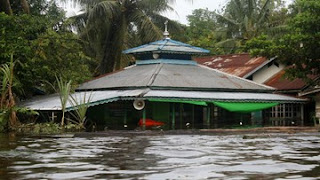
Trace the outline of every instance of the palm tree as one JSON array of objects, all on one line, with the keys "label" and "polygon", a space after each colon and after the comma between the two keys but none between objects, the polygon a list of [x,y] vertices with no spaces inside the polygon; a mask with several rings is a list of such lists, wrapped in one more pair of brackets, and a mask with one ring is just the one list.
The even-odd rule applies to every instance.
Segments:
[{"label": "palm tree", "polygon": [[275,3],[281,3],[277,0],[231,0],[227,5],[225,10],[223,14],[217,14],[218,22],[221,28],[217,31],[223,32],[219,34],[224,40],[219,43],[218,45],[230,47],[243,44],[245,41],[257,36],[261,34],[264,30],[268,28],[268,22],[270,14],[274,11],[275,7]]},{"label": "palm tree", "polygon": [[169,27],[179,29],[178,23],[176,23],[161,15],[160,13],[169,10],[174,10],[167,4],[174,0],[79,0],[80,4],[85,8],[85,12],[72,18],[75,20],[74,27],[76,27],[82,38],[89,42],[89,50],[92,54],[99,62],[98,70],[100,74],[113,71],[121,66],[121,60],[128,58],[122,55],[122,50],[131,47],[144,43],[160,39],[162,36],[162,32],[158,27],[163,27],[163,23],[167,20],[169,20]]}]

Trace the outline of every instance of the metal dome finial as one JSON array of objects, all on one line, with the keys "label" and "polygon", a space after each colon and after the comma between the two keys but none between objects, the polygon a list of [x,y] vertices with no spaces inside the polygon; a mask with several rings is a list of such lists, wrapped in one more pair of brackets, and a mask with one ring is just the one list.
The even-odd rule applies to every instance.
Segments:
[{"label": "metal dome finial", "polygon": [[163,34],[164,35],[164,39],[170,39],[168,29],[168,20],[164,23],[165,25],[165,30]]}]

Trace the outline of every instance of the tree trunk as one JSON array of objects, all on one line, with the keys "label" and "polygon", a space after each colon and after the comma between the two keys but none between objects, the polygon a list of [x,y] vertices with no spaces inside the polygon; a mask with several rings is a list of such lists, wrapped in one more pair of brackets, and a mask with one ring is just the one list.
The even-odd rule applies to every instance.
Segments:
[{"label": "tree trunk", "polygon": [[29,14],[30,14],[30,10],[29,5],[27,1],[28,0],[20,0],[21,5],[24,12],[24,13]]},{"label": "tree trunk", "polygon": [[9,127],[14,129],[18,124],[18,122],[16,112],[14,109],[14,108],[16,105],[16,104],[12,90],[13,83],[14,71],[13,55],[11,56],[10,69],[10,75],[8,85],[8,100],[9,104],[8,106],[11,111],[10,113],[9,122]]},{"label": "tree trunk", "polygon": [[8,0],[0,0],[0,10],[4,12],[9,15],[12,15],[13,13],[11,8],[10,1]]},{"label": "tree trunk", "polygon": [[62,110],[62,114],[61,123],[61,127],[64,127],[65,123],[65,110]]},{"label": "tree trunk", "polygon": [[[8,106],[10,109],[11,110],[9,120],[9,127],[14,129],[16,127],[18,122],[17,123],[17,118],[15,110],[12,108],[14,108],[16,104],[14,98],[12,90],[12,78],[11,78],[9,83],[8,92],[9,102],[9,106]],[[13,77],[13,74],[12,75]]]},{"label": "tree trunk", "polygon": [[115,65],[121,61],[121,57],[124,41],[126,35],[126,31],[128,27],[126,20],[124,17],[120,17],[117,22],[119,22],[118,25],[114,26],[112,32],[110,33],[112,37],[108,37],[107,43],[108,42],[109,42],[105,47],[104,54],[99,66],[100,74],[104,74],[115,70]]}]

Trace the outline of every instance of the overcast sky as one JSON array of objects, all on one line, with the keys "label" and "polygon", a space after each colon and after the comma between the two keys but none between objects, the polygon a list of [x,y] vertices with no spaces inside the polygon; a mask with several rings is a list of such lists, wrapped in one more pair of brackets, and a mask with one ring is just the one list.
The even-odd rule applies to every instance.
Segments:
[{"label": "overcast sky", "polygon": [[217,10],[215,9],[219,10],[225,5],[226,5],[229,0],[193,0],[193,2],[188,2],[188,0],[176,0],[176,3],[172,5],[176,12],[169,12],[162,14],[164,15],[170,18],[170,19],[179,21],[180,23],[187,24],[187,15],[191,15],[193,10],[195,9],[204,8],[202,9],[208,8],[210,11]]},{"label": "overcast sky", "polygon": [[[179,21],[181,23],[186,24],[188,23],[186,15],[191,15],[193,10],[196,9],[203,8],[203,9],[207,8],[211,11],[216,10],[221,10],[223,6],[224,6],[231,0],[193,0],[193,2],[189,0],[189,3],[188,0],[176,0],[176,3],[172,5],[176,12],[168,12],[163,14],[171,19]],[[286,5],[290,4],[294,0],[282,0],[286,2]]]},{"label": "overcast sky", "polygon": [[[196,9],[203,8],[207,8],[211,11],[216,10],[221,10],[222,7],[226,5],[229,0],[193,0],[193,3],[192,0],[175,0],[176,2],[177,3],[170,5],[176,10],[173,12],[169,12],[163,13],[163,15],[170,18],[170,19],[179,21],[181,23],[186,24],[188,23],[186,15],[191,15],[193,10]],[[76,4],[73,4],[68,1],[69,3],[65,7],[67,11],[67,16],[71,16],[76,14],[80,9]],[[294,0],[283,0],[287,2],[288,5],[290,3]]]}]

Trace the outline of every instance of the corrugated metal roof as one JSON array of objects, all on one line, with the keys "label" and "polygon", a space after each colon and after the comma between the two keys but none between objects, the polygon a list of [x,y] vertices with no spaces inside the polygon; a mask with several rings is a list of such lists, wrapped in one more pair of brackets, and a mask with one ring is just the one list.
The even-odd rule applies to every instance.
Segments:
[{"label": "corrugated metal roof", "polygon": [[158,41],[154,42],[144,45],[130,49],[123,51],[123,53],[128,54],[136,54],[148,52],[166,53],[183,54],[206,54],[210,52],[208,50],[197,47],[191,46],[191,45],[169,39],[165,39]]},{"label": "corrugated metal roof", "polygon": [[287,103],[298,102],[302,103],[306,101],[305,99],[301,99],[289,96],[282,95],[278,94],[266,93],[256,93],[234,92],[212,92],[190,91],[183,91],[163,90],[151,90],[143,96],[145,97],[143,98],[167,98],[176,99],[174,98],[185,100],[191,100],[212,101],[216,101],[239,102],[272,102]]},{"label": "corrugated metal roof", "polygon": [[[292,90],[301,90],[307,85],[303,80],[298,78],[291,80],[285,77],[285,70],[282,70],[266,81],[263,83],[269,86],[271,86],[281,91]],[[308,76],[312,79],[316,79],[318,77],[316,76]]]},{"label": "corrugated metal roof", "polygon": [[254,71],[258,68],[265,63],[266,63],[271,60],[269,60],[263,57],[252,57],[251,58],[249,54],[233,54],[229,55],[222,55],[206,57],[195,58],[195,59],[198,63],[209,67],[215,69],[240,77],[244,77]]},{"label": "corrugated metal roof", "polygon": [[[147,90],[143,89],[139,89],[137,90],[128,90],[120,91],[122,90],[102,91],[97,91],[77,92],[72,94],[72,95],[76,100],[77,102],[81,103],[85,95],[87,99],[90,97],[90,101],[89,102],[90,106],[93,106],[110,102],[118,100],[122,98],[138,97],[141,94]],[[61,104],[60,99],[58,94],[52,94],[54,95],[36,97],[27,101],[23,102],[20,103],[19,106],[28,108],[34,110],[61,110]],[[67,111],[68,110],[72,110],[74,108],[72,103],[70,102],[70,98],[66,106]]]},{"label": "corrugated metal roof", "polygon": [[[80,103],[85,95],[86,94],[87,99],[90,95],[91,97],[89,102],[89,106],[94,106],[111,102],[119,100],[132,100],[137,98],[141,98],[145,99],[152,98],[175,99],[180,100],[195,100],[208,102],[213,101],[240,102],[277,102],[284,103],[299,102],[303,102],[306,100],[277,94],[265,93],[223,92],[214,92],[192,91],[165,90],[164,90],[137,89],[139,90],[129,90],[119,91],[115,90],[97,91],[76,92],[72,96]],[[43,110],[41,111],[50,110],[61,110],[61,105],[58,93],[50,96],[44,96],[32,99],[22,103],[18,106],[26,107],[33,110]],[[66,107],[67,111],[72,110],[76,108],[69,100]]]},{"label": "corrugated metal roof", "polygon": [[151,64],[149,65],[140,65],[131,67],[122,71],[87,82],[79,86],[78,90],[99,90],[104,89],[127,88],[142,88],[146,87],[161,88],[170,88],[193,89],[214,89],[218,90],[241,91],[269,91],[274,89],[245,79],[244,79],[200,65],[185,65],[163,64]]}]

